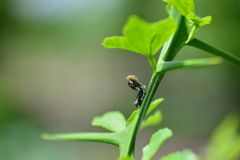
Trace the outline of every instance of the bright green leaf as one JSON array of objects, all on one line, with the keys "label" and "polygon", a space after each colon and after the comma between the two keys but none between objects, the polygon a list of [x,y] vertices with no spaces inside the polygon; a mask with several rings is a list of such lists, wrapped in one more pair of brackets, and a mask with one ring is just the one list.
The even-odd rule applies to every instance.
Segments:
[{"label": "bright green leaf", "polygon": [[155,57],[153,56],[149,56],[148,59],[149,64],[152,66],[154,73],[156,70],[156,62],[157,64]]},{"label": "bright green leaf", "polygon": [[128,21],[123,30],[123,34],[129,41],[134,47],[139,48],[140,52],[139,53],[146,55],[150,55],[150,45],[153,37],[155,33],[155,31],[151,29],[151,24],[142,19],[135,15],[133,15],[129,17]]},{"label": "bright green leaf", "polygon": [[138,110],[134,110],[134,111],[128,119],[127,122],[127,126],[130,125],[135,118],[138,113]]},{"label": "bright green leaf", "polygon": [[111,131],[116,132],[123,130],[126,126],[126,120],[122,113],[121,113],[117,111],[113,111],[111,112],[105,113],[103,116],[99,117],[95,117],[92,122],[92,125],[95,126],[101,127]]},{"label": "bright green leaf", "polygon": [[149,23],[145,21],[134,15],[130,16],[123,30],[123,33],[124,37],[112,37],[106,38],[102,44],[104,47],[109,48],[117,48],[124,49],[139,53],[147,56],[151,56],[155,54],[162,46],[171,36],[174,32],[176,28],[176,25],[173,19],[168,19],[164,20],[154,23]]},{"label": "bright green leaf", "polygon": [[158,98],[160,99],[157,99],[152,102],[151,103],[146,114],[146,115],[150,115],[148,114],[152,112],[151,111],[157,107],[160,103],[164,101],[164,99],[162,98]]},{"label": "bright green leaf", "polygon": [[163,73],[167,71],[172,70],[183,68],[203,67],[205,66],[214,65],[222,63],[223,59],[219,57],[215,57],[213,58],[207,58],[195,59],[191,59],[180,61],[168,61],[170,62],[161,61],[157,63],[157,67],[156,72],[160,74],[161,73]]},{"label": "bright green leaf", "polygon": [[120,158],[116,160],[135,160],[131,157],[123,157],[125,158]]},{"label": "bright green leaf", "polygon": [[136,47],[130,43],[126,37],[114,36],[115,37],[111,37],[105,38],[103,43],[102,44],[104,47],[109,48],[115,48],[124,49],[135,52],[140,53],[142,52]]},{"label": "bright green leaf", "polygon": [[198,17],[192,12],[191,12],[187,15],[186,19],[187,17],[187,19],[192,21],[199,26],[204,26],[202,25],[210,24],[212,20],[212,17],[211,16],[207,16],[203,18]]},{"label": "bright green leaf", "polygon": [[153,23],[151,27],[155,30],[155,34],[154,35],[151,39],[151,55],[154,55],[173,34],[177,27],[175,22],[174,19],[166,19],[155,23]]},{"label": "bright green leaf", "polygon": [[194,12],[195,12],[194,5],[194,4],[193,0],[162,0],[165,2],[173,6],[177,9],[180,14],[186,17],[187,17],[189,13]]},{"label": "bright green leaf", "polygon": [[143,148],[143,155],[142,160],[150,160],[158,150],[158,149],[164,141],[172,136],[172,131],[170,129],[166,128],[162,129],[161,129],[157,131],[157,132],[153,134],[150,140],[150,143],[146,146]]},{"label": "bright green leaf", "polygon": [[212,18],[213,17],[209,16],[202,18],[196,16],[194,12],[195,12],[194,1],[192,0],[164,0],[162,1],[166,2],[171,5],[175,7],[177,11],[187,19],[193,22],[195,25],[200,26],[207,24],[210,24],[211,20],[212,22]]},{"label": "bright green leaf", "polygon": [[166,156],[160,159],[161,160],[198,160],[198,157],[192,152],[188,150],[185,150],[185,151],[173,153]]},{"label": "bright green leaf", "polygon": [[216,129],[213,133],[210,141],[210,145],[208,146],[206,150],[208,159],[215,159],[224,160],[226,159],[233,160],[240,156],[240,134],[238,133],[238,129],[240,125],[240,122],[239,115],[235,113],[232,113],[228,115],[227,116],[223,121]]},{"label": "bright green leaf", "polygon": [[240,157],[240,134],[237,134],[239,135],[235,137],[234,142],[231,148],[230,146],[229,149],[228,155],[229,159],[236,159]]},{"label": "bright green leaf", "polygon": [[157,110],[154,114],[150,116],[144,121],[143,121],[140,129],[142,129],[148,126],[156,125],[160,123],[162,119],[162,115],[160,111],[161,110]]}]

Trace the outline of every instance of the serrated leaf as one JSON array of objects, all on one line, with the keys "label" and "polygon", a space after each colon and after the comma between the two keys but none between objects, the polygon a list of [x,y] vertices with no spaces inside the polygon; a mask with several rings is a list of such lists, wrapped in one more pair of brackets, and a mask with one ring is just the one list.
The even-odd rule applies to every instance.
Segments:
[{"label": "serrated leaf", "polygon": [[135,118],[138,113],[138,110],[134,110],[134,111],[130,116],[127,121],[127,126],[130,125]]},{"label": "serrated leaf", "polygon": [[153,134],[150,140],[150,143],[146,146],[143,148],[143,155],[142,160],[150,160],[158,150],[158,149],[164,141],[172,136],[172,131],[170,129],[166,128],[162,129],[161,129],[157,131],[157,132]]},{"label": "serrated leaf", "polygon": [[146,115],[150,115],[148,114],[152,112],[151,111],[155,109],[163,100],[164,102],[164,99],[162,98],[158,98],[160,99],[157,99],[152,102],[151,103],[146,114]]},{"label": "serrated leaf", "polygon": [[149,116],[146,120],[142,122],[140,130],[141,129],[142,129],[148,126],[156,125],[160,123],[162,119],[162,115],[160,110],[157,110],[153,115]]},{"label": "serrated leaf", "polygon": [[168,19],[156,22],[157,23],[149,23],[145,21],[134,15],[130,16],[123,30],[123,33],[124,37],[112,37],[106,38],[102,44],[104,47],[109,48],[117,48],[124,49],[139,53],[147,56],[151,56],[155,54],[170,37],[174,32],[176,28],[176,25],[173,19]]},{"label": "serrated leaf", "polygon": [[160,159],[161,160],[198,160],[198,158],[192,151],[186,150],[185,151],[173,153],[166,156]]},{"label": "serrated leaf", "polygon": [[122,130],[126,127],[126,120],[122,113],[121,113],[117,111],[113,111],[111,112],[105,113],[103,116],[99,117],[95,117],[92,122],[92,125],[95,126],[101,127],[114,132],[118,132]]}]

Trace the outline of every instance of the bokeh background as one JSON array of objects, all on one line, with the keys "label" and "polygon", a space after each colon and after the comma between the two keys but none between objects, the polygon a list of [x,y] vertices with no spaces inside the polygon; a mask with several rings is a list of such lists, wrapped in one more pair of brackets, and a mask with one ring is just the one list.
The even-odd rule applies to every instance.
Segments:
[{"label": "bokeh background", "polygon": [[[167,17],[165,10],[166,4],[160,0],[97,0],[1,0],[0,5],[0,116],[0,160],[7,160],[85,160],[96,159],[111,160],[116,159],[119,155],[117,147],[106,144],[87,142],[69,142],[47,141],[40,138],[41,133],[59,133],[105,131],[96,127],[91,127],[91,121],[94,116],[99,116],[109,111],[121,111],[127,118],[135,108],[132,104],[136,93],[128,88],[125,82],[125,77],[130,74],[136,75],[142,83],[147,85],[152,73],[152,69],[148,64],[146,57],[132,52],[116,49],[106,49],[101,44],[105,37],[121,35],[121,31],[129,15],[135,14],[150,22],[154,22]],[[166,141],[155,157],[156,159],[171,152],[188,148],[201,155],[208,142],[211,133],[229,111],[239,112],[240,106],[240,66],[225,61],[222,65],[196,69],[177,70],[167,73],[160,86],[155,98],[162,97],[166,99],[160,106],[164,118],[162,123],[155,127],[150,127],[140,132],[137,140],[136,157],[140,160],[142,147],[148,143],[151,135],[159,128],[167,127],[173,130],[174,136]],[[195,0],[196,14],[201,17],[209,15],[213,17],[212,24],[200,28],[197,38],[228,51],[240,57],[240,0]],[[180,59],[207,57],[213,56],[200,50],[185,46],[175,58]]]}]

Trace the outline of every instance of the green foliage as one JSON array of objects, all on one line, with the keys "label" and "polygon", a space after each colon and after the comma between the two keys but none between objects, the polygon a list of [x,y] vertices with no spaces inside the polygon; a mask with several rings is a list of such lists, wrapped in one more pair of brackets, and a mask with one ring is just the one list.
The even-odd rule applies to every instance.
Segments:
[{"label": "green foliage", "polygon": [[212,18],[213,17],[209,16],[202,18],[196,16],[194,12],[195,12],[195,10],[194,1],[192,0],[164,0],[162,1],[166,2],[176,8],[177,11],[187,19],[192,21],[194,23],[199,26],[204,26],[202,25],[210,24],[210,23],[212,19]]},{"label": "green foliage", "polygon": [[173,134],[171,130],[167,128],[163,128],[165,129],[161,129],[157,131],[157,132],[153,134],[150,140],[150,143],[146,146],[143,148],[143,155],[142,160],[150,160],[158,150],[158,149],[166,139],[170,138]]},{"label": "green foliage", "polygon": [[206,149],[206,158],[204,159],[215,160],[215,159],[222,160],[233,160],[237,159],[240,155],[240,135],[238,132],[238,130],[240,126],[240,119],[238,114],[234,113],[230,113],[215,130],[212,135],[209,146]]},{"label": "green foliage", "polygon": [[[202,67],[221,63],[223,59],[240,64],[239,58],[227,52],[205,43],[195,38],[197,32],[199,27],[211,23],[211,17],[200,18],[195,15],[194,2],[191,0],[162,0],[170,4],[167,8],[170,16],[166,19],[153,23],[149,23],[134,15],[130,16],[123,30],[123,36],[117,36],[104,39],[103,46],[107,48],[116,48],[128,50],[147,56],[147,60],[153,69],[153,75],[149,83],[146,94],[142,103],[140,109],[135,110],[127,120],[120,112],[116,111],[107,113],[100,117],[95,117],[92,122],[92,125],[104,128],[113,132],[99,133],[81,133],[59,134],[42,134],[43,139],[56,140],[94,141],[112,144],[118,146],[120,150],[120,155],[119,160],[134,160],[134,150],[137,134],[139,130],[152,125],[156,125],[160,123],[162,119],[162,115],[159,109],[154,114],[149,115],[164,99],[152,100],[166,72],[171,70],[196,67]],[[215,154],[211,157],[206,157],[211,159],[215,156],[219,160],[221,156],[229,160],[236,158],[240,153],[240,136],[235,132],[238,125],[236,118],[229,118],[218,128],[211,141],[208,151]],[[142,160],[150,160],[154,155],[165,140],[172,136],[172,131],[167,128],[157,130],[152,136],[150,142],[143,150],[143,155]],[[186,45],[186,44],[213,54],[220,57],[196,59],[190,59],[179,61],[174,61],[174,58],[180,49]],[[174,153],[164,157],[160,160],[198,160],[197,156],[190,151],[186,151]],[[161,53],[157,62],[154,56],[162,46]],[[221,152],[220,156],[216,155]]]},{"label": "green foliage", "polygon": [[161,160],[198,160],[198,158],[195,154],[188,150],[185,150],[185,151],[173,153],[160,159]]},{"label": "green foliage", "polygon": [[117,160],[135,160],[133,158],[128,156],[129,157],[120,158]]},{"label": "green foliage", "polygon": [[168,19],[160,21],[153,23],[149,23],[145,21],[134,15],[129,17],[128,21],[125,26],[123,30],[123,33],[124,37],[111,37],[104,39],[103,46],[107,48],[117,48],[124,49],[139,53],[148,56],[148,57],[154,55],[170,37],[174,32],[176,28],[176,25],[173,19]]},{"label": "green foliage", "polygon": [[151,111],[155,109],[160,103],[164,101],[164,99],[163,98],[159,98],[159,99],[154,100],[150,105],[146,114],[146,115],[150,115],[148,114],[152,112]]},{"label": "green foliage", "polygon": [[101,127],[114,132],[118,132],[122,130],[126,127],[126,122],[125,118],[122,113],[121,113],[117,111],[113,112],[109,112],[105,114],[101,117],[95,117],[92,122],[92,125],[95,126]]},{"label": "green foliage", "polygon": [[194,0],[162,0],[164,1],[171,5],[182,15],[188,20],[188,24],[187,24],[189,28],[190,32],[188,39],[186,42],[187,43],[194,38],[195,35],[199,26],[204,26],[202,25],[210,24],[212,20],[212,18],[213,17],[209,16],[202,18],[196,16],[194,12],[195,12]]},{"label": "green foliage", "polygon": [[142,129],[148,126],[155,125],[159,124],[160,123],[162,119],[162,115],[160,110],[157,110],[154,114],[150,116],[145,120],[143,121],[140,129]]}]

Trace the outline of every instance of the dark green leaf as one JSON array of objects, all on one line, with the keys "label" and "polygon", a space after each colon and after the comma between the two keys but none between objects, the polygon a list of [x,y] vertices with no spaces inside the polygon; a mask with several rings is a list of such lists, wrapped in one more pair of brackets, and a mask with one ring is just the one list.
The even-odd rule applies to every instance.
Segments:
[{"label": "dark green leaf", "polygon": [[99,117],[95,117],[92,122],[92,125],[95,126],[101,127],[111,131],[116,132],[123,130],[126,126],[126,120],[122,113],[121,113],[117,111],[112,111],[114,112],[109,112],[104,114],[103,116]]},{"label": "dark green leaf", "polygon": [[170,129],[166,128],[162,129],[161,129],[157,131],[157,132],[153,134],[150,140],[150,143],[146,146],[143,148],[143,155],[142,160],[150,160],[158,150],[158,149],[165,140],[172,136],[172,131]]}]

